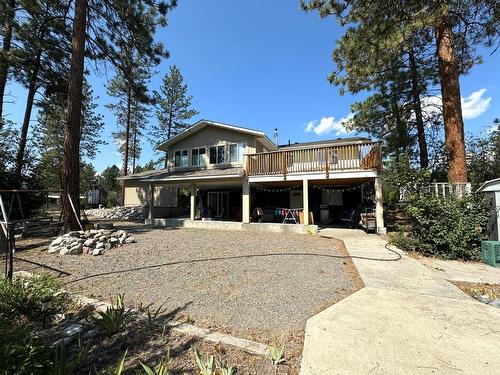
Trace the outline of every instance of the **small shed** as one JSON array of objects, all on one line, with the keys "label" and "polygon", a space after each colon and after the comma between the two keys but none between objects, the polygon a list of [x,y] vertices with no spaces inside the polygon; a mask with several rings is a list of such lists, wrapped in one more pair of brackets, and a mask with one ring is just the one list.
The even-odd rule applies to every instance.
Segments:
[{"label": "small shed", "polygon": [[489,240],[496,241],[500,241],[500,177],[492,180],[486,181],[477,191],[485,194],[487,198],[491,199],[491,210],[490,219],[487,228]]}]

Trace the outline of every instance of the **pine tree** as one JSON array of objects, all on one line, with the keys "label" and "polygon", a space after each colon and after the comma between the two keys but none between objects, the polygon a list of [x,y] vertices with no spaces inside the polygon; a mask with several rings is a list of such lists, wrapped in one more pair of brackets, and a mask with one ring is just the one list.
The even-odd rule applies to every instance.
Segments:
[{"label": "pine tree", "polygon": [[20,178],[24,163],[26,146],[30,121],[36,94],[41,89],[45,89],[45,95],[51,95],[56,92],[64,93],[68,87],[66,81],[69,52],[68,48],[70,31],[66,22],[67,3],[57,0],[50,0],[42,3],[26,1],[26,5],[21,15],[23,20],[19,25],[16,34],[18,45],[15,50],[15,63],[12,67],[14,77],[28,88],[25,111],[16,159],[15,175]]},{"label": "pine tree", "polygon": [[[372,44],[370,49],[359,48],[357,52],[361,56],[384,58],[392,58],[413,43],[416,38],[421,38],[426,41],[426,47],[434,49],[437,59],[443,104],[443,116],[449,165],[449,182],[467,182],[467,176],[463,123],[460,96],[459,75],[464,73],[480,59],[475,50],[476,46],[481,43],[489,47],[498,42],[500,21],[497,2],[489,0],[470,2],[439,0],[432,1],[412,0],[402,2],[396,1],[323,0],[301,1],[302,7],[306,10],[317,9],[322,17],[335,16],[342,25],[353,25],[348,32],[365,31],[370,32],[364,37]],[[428,39],[429,34],[434,37]]]},{"label": "pine tree", "polygon": [[[155,91],[154,96],[158,108],[156,112],[158,123],[152,126],[150,130],[150,138],[153,144],[157,145],[167,139],[169,139],[189,127],[188,120],[197,115],[199,112],[191,108],[192,96],[187,94],[188,88],[187,84],[184,84],[184,80],[179,68],[175,65],[173,65],[163,79],[163,82],[159,92]],[[165,159],[165,169],[167,162]]]},{"label": "pine tree", "polygon": [[[120,51],[125,45],[132,44],[139,56],[146,56],[156,62],[162,57],[167,55],[162,45],[154,41],[154,35],[157,25],[166,26],[166,12],[177,4],[175,0],[168,4],[162,1],[158,2],[154,0],[140,0],[133,2],[122,0],[105,1],[89,0],[75,0],[73,18],[71,64],[68,82],[67,116],[65,130],[62,188],[66,193],[61,196],[62,206],[62,215],[65,225],[65,229],[78,229],[79,203],[79,167],[80,107],[81,105],[85,50],[91,59],[109,61],[115,66],[120,66]],[[76,216],[66,195],[70,195],[75,205]]]},{"label": "pine tree", "polygon": [[117,102],[106,105],[115,113],[117,124],[121,129],[113,134],[119,151],[123,156],[123,175],[129,175],[129,163],[131,160],[133,165],[132,174],[135,162],[140,153],[140,140],[146,121],[148,106],[152,101],[148,94],[147,83],[151,75],[150,71],[152,62],[145,58],[138,57],[136,51],[127,48],[123,50],[122,59],[122,68],[118,70],[116,74],[108,85],[108,94],[113,97],[117,98]]},{"label": "pine tree", "polygon": [[0,9],[2,9],[0,18],[1,24],[2,48],[0,51],[0,128],[2,128],[4,122],[3,115],[3,107],[5,91],[8,77],[8,71],[10,66],[11,54],[11,47],[15,21],[16,1],[14,0],[0,0]]},{"label": "pine tree", "polygon": [[[39,158],[41,165],[42,180],[46,189],[61,190],[62,182],[61,168],[64,150],[63,146],[64,138],[64,121],[66,116],[65,97],[63,94],[57,93],[45,99],[40,105],[41,109],[38,115],[38,121],[34,128],[34,135],[38,150]],[[95,158],[98,151],[99,146],[106,143],[101,136],[102,131],[104,127],[103,116],[97,113],[97,104],[95,103],[97,99],[93,94],[91,87],[86,83],[84,84],[81,125],[81,143],[79,159],[80,166],[86,160],[91,160]]]}]

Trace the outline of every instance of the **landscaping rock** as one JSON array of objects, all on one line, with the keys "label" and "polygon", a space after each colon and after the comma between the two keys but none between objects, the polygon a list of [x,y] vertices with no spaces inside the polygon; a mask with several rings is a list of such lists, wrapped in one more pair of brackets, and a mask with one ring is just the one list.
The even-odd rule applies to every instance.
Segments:
[{"label": "landscaping rock", "polygon": [[102,248],[97,248],[92,251],[92,255],[96,256],[98,255],[102,255],[104,253],[104,249]]},{"label": "landscaping rock", "polygon": [[136,242],[135,238],[123,230],[103,229],[93,230],[81,231],[72,231],[62,235],[52,241],[48,248],[48,253],[71,254],[80,254],[82,253],[96,255],[102,255],[106,251],[122,245],[126,243],[132,243]]},{"label": "landscaping rock", "polygon": [[79,324],[72,324],[70,325],[61,331],[61,336],[64,337],[70,337],[83,332],[83,326]]},{"label": "landscaping rock", "polygon": [[100,333],[99,329],[98,328],[94,328],[84,333],[82,337],[83,340],[87,340],[94,337],[98,336]]},{"label": "landscaping rock", "polygon": [[492,301],[488,304],[491,306],[498,308],[500,308],[500,299],[496,299]]},{"label": "landscaping rock", "polygon": [[86,210],[86,214],[89,216],[93,216],[103,218],[119,220],[144,220],[144,208],[140,206],[132,206],[130,207],[124,207],[104,208],[100,209]]}]

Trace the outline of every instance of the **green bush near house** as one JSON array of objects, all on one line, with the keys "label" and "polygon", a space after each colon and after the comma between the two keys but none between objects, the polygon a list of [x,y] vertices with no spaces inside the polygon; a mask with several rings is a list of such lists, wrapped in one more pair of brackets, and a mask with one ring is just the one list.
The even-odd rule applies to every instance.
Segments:
[{"label": "green bush near house", "polygon": [[448,259],[479,260],[481,256],[480,244],[486,237],[485,229],[488,221],[488,203],[480,196],[472,195],[460,198],[456,197],[443,198],[439,197],[419,197],[415,196],[411,198],[406,208],[409,221],[409,225],[405,234],[399,232],[393,239],[393,243],[405,250],[421,252],[428,255],[437,256]]}]

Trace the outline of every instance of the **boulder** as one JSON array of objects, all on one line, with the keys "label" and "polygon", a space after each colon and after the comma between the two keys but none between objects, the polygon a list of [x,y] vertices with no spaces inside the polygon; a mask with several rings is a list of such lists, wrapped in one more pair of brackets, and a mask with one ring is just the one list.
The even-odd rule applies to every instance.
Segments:
[{"label": "boulder", "polygon": [[97,248],[93,250],[92,253],[93,256],[102,255],[104,253],[104,249],[102,248]]},{"label": "boulder", "polygon": [[68,326],[61,331],[61,336],[64,337],[70,337],[83,332],[83,326],[79,324],[72,324]]}]

